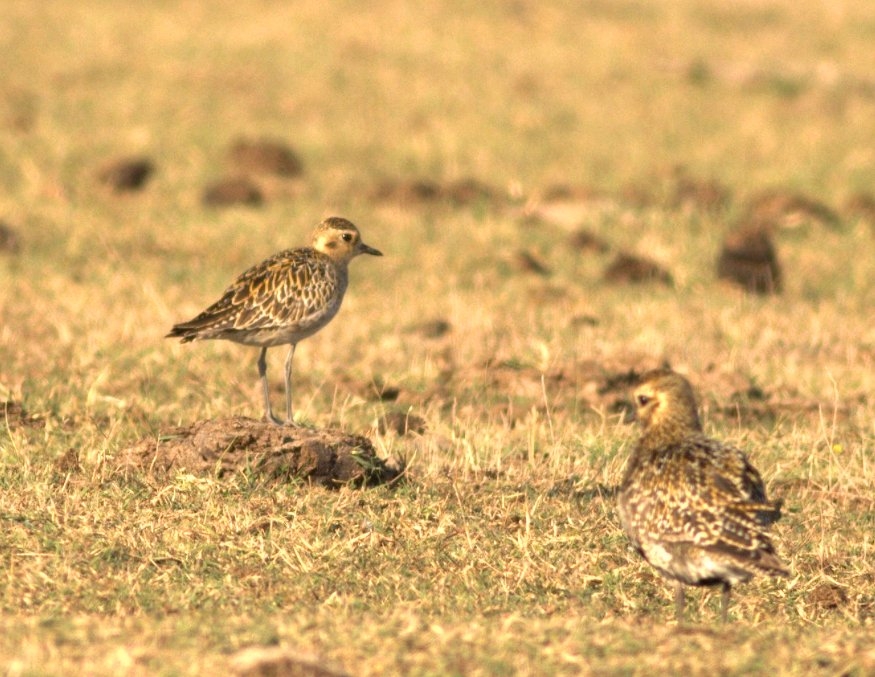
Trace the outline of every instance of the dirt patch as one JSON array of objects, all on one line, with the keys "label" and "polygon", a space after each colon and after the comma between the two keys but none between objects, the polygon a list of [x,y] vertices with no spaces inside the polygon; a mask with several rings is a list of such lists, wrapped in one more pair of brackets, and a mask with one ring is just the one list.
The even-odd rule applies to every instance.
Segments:
[{"label": "dirt patch", "polygon": [[233,143],[228,152],[228,158],[230,163],[237,171],[269,174],[286,177],[300,176],[303,171],[303,165],[297,154],[283,142],[275,140],[265,139],[255,140],[239,139]]},{"label": "dirt patch", "polygon": [[581,227],[573,231],[568,238],[568,242],[571,247],[578,250],[599,253],[607,253],[610,249],[610,245],[603,239],[588,229]]},{"label": "dirt patch", "polygon": [[671,274],[655,262],[649,259],[628,253],[620,252],[604,271],[603,278],[606,282],[624,284],[636,284],[654,282],[670,286],[674,283]]},{"label": "dirt patch", "polygon": [[834,610],[845,606],[848,602],[848,597],[846,591],[841,587],[835,584],[829,583],[821,583],[813,590],[807,594],[806,600],[809,605],[813,606],[819,610]]},{"label": "dirt patch", "polygon": [[671,207],[682,210],[695,210],[713,212],[719,211],[726,208],[730,203],[732,195],[728,187],[713,179],[700,179],[692,176],[682,170],[677,172],[674,178],[674,185],[672,190]]},{"label": "dirt patch", "polygon": [[182,470],[198,474],[223,476],[230,473],[245,472],[268,479],[285,480],[298,479],[329,487],[351,484],[359,486],[381,484],[397,478],[403,470],[403,463],[378,458],[370,439],[336,430],[317,430],[276,425],[243,417],[203,421],[161,432],[157,438],[144,439],[121,452],[117,458],[118,467],[126,473],[146,472],[159,474]]},{"label": "dirt patch", "polygon": [[845,202],[844,206],[844,210],[849,216],[862,219],[867,221],[875,227],[875,196],[869,193],[860,192],[850,196]]},{"label": "dirt patch", "polygon": [[448,320],[441,318],[437,318],[412,324],[407,326],[404,331],[411,334],[417,334],[426,338],[436,339],[448,335],[452,330],[452,325]]},{"label": "dirt patch", "polygon": [[55,460],[54,465],[55,472],[62,476],[70,474],[78,473],[81,469],[78,450],[71,447],[62,455]]},{"label": "dirt patch", "polygon": [[631,207],[640,209],[652,206],[658,201],[650,187],[635,183],[629,183],[622,186],[618,191],[617,198],[621,204]]},{"label": "dirt patch", "polygon": [[29,414],[23,407],[20,402],[12,401],[4,401],[0,403],[0,426],[5,425],[10,430],[25,428],[41,428],[45,427],[45,421],[43,417]]},{"label": "dirt patch", "polygon": [[107,161],[97,172],[98,181],[116,192],[132,192],[142,189],[148,179],[154,173],[154,164],[150,159],[143,157],[123,157]]},{"label": "dirt patch", "polygon": [[475,178],[463,178],[451,182],[444,186],[441,191],[444,198],[458,206],[463,206],[480,202],[485,202],[496,203],[500,201],[501,193],[491,186]]},{"label": "dirt patch", "polygon": [[537,275],[543,277],[549,276],[551,271],[548,265],[535,251],[521,249],[514,252],[510,259],[510,265],[516,271],[523,273]]},{"label": "dirt patch", "polygon": [[540,201],[545,202],[565,201],[569,200],[574,201],[591,201],[608,199],[604,192],[597,188],[587,185],[551,184],[541,192]]},{"label": "dirt patch", "polygon": [[239,677],[346,677],[348,673],[328,666],[316,656],[297,653],[283,647],[248,647],[231,656],[230,667],[233,673]]},{"label": "dirt patch", "polygon": [[203,204],[210,207],[225,207],[235,205],[260,206],[264,201],[264,196],[260,188],[249,178],[240,176],[221,179],[209,185],[204,191],[202,199]]},{"label": "dirt patch", "polygon": [[0,222],[0,252],[4,252],[12,254],[17,254],[20,250],[20,239],[16,230],[4,222]]},{"label": "dirt patch", "polygon": [[387,180],[382,182],[369,191],[369,197],[372,201],[383,202],[394,202],[406,206],[417,205],[438,200],[441,192],[440,186],[436,183],[428,180],[418,179],[411,180]]},{"label": "dirt patch", "polygon": [[397,411],[399,412],[391,412],[380,418],[378,424],[378,429],[381,434],[385,434],[390,431],[400,436],[411,434],[424,434],[427,429],[426,421],[421,417],[411,413]]},{"label": "dirt patch", "polygon": [[755,195],[748,201],[747,209],[746,222],[769,227],[776,227],[791,230],[812,223],[834,227],[838,225],[840,220],[835,211],[821,202],[802,194],[789,192],[784,190],[775,189],[761,192]]},{"label": "dirt patch", "polygon": [[499,203],[503,199],[500,191],[476,178],[462,178],[443,184],[427,179],[412,179],[384,180],[367,192],[369,197],[374,202],[391,202],[406,206],[413,206],[431,203],[446,202],[458,207],[479,203]]},{"label": "dirt patch", "polygon": [[744,228],[727,236],[717,263],[717,274],[719,278],[732,281],[750,292],[762,294],[780,293],[782,285],[782,273],[772,241],[766,230],[761,228]]}]

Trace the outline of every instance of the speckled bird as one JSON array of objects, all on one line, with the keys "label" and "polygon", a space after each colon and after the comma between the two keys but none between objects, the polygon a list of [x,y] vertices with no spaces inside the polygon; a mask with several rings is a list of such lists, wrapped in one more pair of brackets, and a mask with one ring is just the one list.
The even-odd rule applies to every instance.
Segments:
[{"label": "speckled bird", "polygon": [[780,518],[781,501],[768,501],[762,479],[743,452],[704,435],[693,390],[685,378],[667,368],[644,373],[634,391],[635,418],[641,427],[640,439],[628,462],[619,492],[619,514],[622,525],[634,548],[665,577],[674,581],[677,620],[683,621],[686,586],[722,586],[722,619],[726,622],[732,585],[749,580],[755,574],[786,576],[790,573],[777,555],[768,533],[769,526]]},{"label": "speckled bird", "polygon": [[215,303],[191,320],[175,325],[166,337],[180,337],[183,342],[206,339],[223,339],[261,348],[257,364],[262,387],[266,420],[279,424],[284,423],[272,412],[266,369],[266,352],[268,348],[286,344],[290,346],[285,364],[286,424],[294,425],[292,410],[292,361],[297,343],[322,329],[338,312],[348,284],[348,263],[359,254],[382,256],[380,251],[364,243],[356,226],[345,218],[329,217],[322,221],[313,232],[310,246],[282,251],[254,266],[240,275]]}]

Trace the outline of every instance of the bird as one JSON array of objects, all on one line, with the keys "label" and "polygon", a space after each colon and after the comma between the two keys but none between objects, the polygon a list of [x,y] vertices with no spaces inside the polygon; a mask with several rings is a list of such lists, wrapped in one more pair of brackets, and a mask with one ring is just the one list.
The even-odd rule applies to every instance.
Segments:
[{"label": "bird", "polygon": [[686,586],[721,586],[722,622],[727,622],[732,585],[749,580],[754,575],[789,576],[790,572],[777,554],[769,534],[769,527],[780,518],[782,502],[769,500],[760,474],[741,450],[703,434],[693,388],[685,377],[664,367],[644,373],[633,391],[634,417],[641,429],[640,438],[629,459],[618,492],[618,511],[622,527],[637,552],[666,578],[674,581],[676,616],[679,625],[683,622]]},{"label": "bird", "polygon": [[[220,299],[192,319],[173,326],[165,338],[180,338],[183,343],[197,340],[222,339],[260,348],[257,366],[262,388],[266,420],[277,425],[295,425],[292,412],[292,361],[297,343],[316,333],[332,320],[340,308],[348,283],[348,265],[351,260],[361,254],[383,256],[382,252],[364,243],[357,227],[345,218],[333,216],[321,221],[313,231],[310,246],[283,250],[246,270],[225,290]],[[285,364],[286,421],[275,416],[271,407],[267,375],[266,354],[268,348],[286,344],[290,345]]]}]

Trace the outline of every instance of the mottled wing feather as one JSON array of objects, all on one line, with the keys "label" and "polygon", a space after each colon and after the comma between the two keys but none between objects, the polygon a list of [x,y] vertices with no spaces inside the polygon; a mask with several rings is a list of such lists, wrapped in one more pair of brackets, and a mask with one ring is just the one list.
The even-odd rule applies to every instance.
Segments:
[{"label": "mottled wing feather", "polygon": [[333,298],[342,282],[335,268],[325,256],[309,248],[286,250],[275,255],[246,271],[225,291],[220,299],[190,321],[175,325],[170,336],[181,336],[186,340],[217,337],[237,332],[252,332],[278,329],[294,323],[305,323],[309,317],[323,310],[327,299]]},{"label": "mottled wing feather", "polygon": [[[767,501],[762,478],[740,450],[719,444],[703,436],[687,440],[682,444],[652,452],[642,451],[630,463],[621,492],[621,520],[634,545],[645,553],[650,543],[659,543],[664,548],[685,550],[690,545],[731,560],[744,568],[754,568],[775,573],[786,573],[764,528],[780,518],[780,503]],[[627,492],[632,487],[634,497]]]}]

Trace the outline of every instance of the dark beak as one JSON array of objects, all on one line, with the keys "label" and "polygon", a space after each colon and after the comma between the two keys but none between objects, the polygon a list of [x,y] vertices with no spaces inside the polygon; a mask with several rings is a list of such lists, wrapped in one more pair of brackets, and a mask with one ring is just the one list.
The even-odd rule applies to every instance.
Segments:
[{"label": "dark beak", "polygon": [[625,410],[625,413],[623,417],[623,424],[632,424],[637,422],[637,418],[635,408],[627,403]]},{"label": "dark beak", "polygon": [[369,254],[375,256],[383,256],[382,252],[362,242],[358,249],[359,253]]}]

